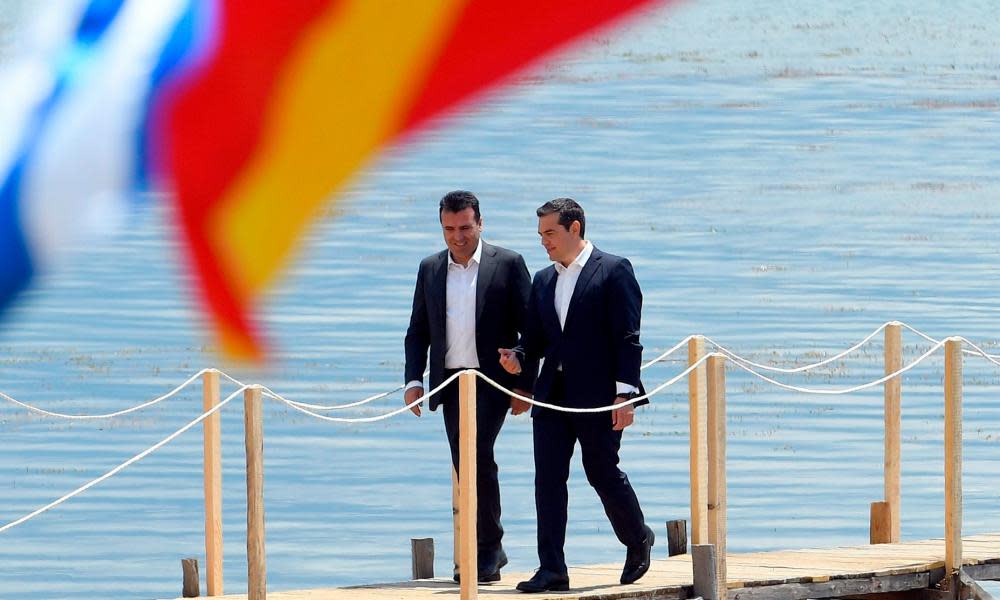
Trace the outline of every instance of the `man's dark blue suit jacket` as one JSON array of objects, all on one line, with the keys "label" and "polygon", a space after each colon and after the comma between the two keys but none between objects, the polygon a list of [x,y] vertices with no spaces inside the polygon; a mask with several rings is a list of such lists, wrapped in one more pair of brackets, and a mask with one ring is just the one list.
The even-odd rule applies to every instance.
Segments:
[{"label": "man's dark blue suit jacket", "polygon": [[[595,249],[579,275],[568,310],[564,328],[560,326],[554,303],[557,274],[554,265],[537,272],[533,281],[524,331],[519,348],[524,358],[525,367],[518,382],[520,387],[533,391],[536,400],[570,407],[591,408],[612,404],[617,394],[616,382],[626,383],[643,390],[640,378],[642,347],[639,341],[642,294],[631,265],[627,259]],[[559,364],[564,378],[565,394],[564,398],[549,398]],[[540,359],[544,359],[540,372],[530,366]]]}]

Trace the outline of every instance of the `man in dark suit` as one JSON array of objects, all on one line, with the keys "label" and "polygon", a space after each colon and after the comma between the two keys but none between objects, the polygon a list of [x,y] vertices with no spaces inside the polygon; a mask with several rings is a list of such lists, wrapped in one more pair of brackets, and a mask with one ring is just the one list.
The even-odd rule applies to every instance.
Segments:
[{"label": "man in dark suit", "polygon": [[[649,568],[654,532],[646,525],[640,505],[625,473],[618,468],[622,431],[633,423],[633,398],[643,393],[640,380],[641,346],[639,339],[642,296],[629,260],[600,251],[584,238],[585,218],[582,207],[572,199],[562,198],[548,202],[537,210],[541,240],[553,264],[535,274],[528,307],[528,317],[519,348],[501,351],[501,365],[511,374],[521,373],[519,389],[533,389],[535,399],[564,407],[589,408],[623,404],[610,412],[570,413],[537,407],[532,409],[535,465],[535,490],[540,568],[530,580],[519,583],[517,589],[524,592],[561,591],[570,587],[564,553],[567,520],[569,466],[576,442],[580,442],[583,464],[588,481],[597,492],[618,539],[627,547],[626,560],[620,580],[623,584],[636,582]],[[544,358],[540,374],[529,366]]]},{"label": "man in dark suit", "polygon": [[[423,259],[418,270],[410,322],[405,339],[405,402],[410,405],[424,394],[423,373],[430,353],[429,385],[433,389],[454,373],[468,368],[477,369],[509,389],[516,380],[497,363],[497,351],[514,345],[523,326],[530,285],[529,273],[522,257],[515,252],[481,241],[482,221],[478,199],[468,191],[453,191],[440,200],[439,216],[447,249]],[[508,563],[501,541],[503,535],[497,465],[494,459],[494,444],[509,408],[514,415],[526,412],[528,404],[499,392],[480,379],[477,384],[477,486],[478,576],[480,582],[499,581],[501,568]],[[456,472],[459,466],[459,424],[458,379],[428,401],[431,411],[442,405],[446,431]],[[421,415],[420,405],[410,408],[417,416]]]}]

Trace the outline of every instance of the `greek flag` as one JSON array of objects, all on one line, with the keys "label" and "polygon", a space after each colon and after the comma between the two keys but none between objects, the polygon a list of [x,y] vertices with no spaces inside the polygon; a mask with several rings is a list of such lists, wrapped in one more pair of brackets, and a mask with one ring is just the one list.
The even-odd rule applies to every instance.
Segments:
[{"label": "greek flag", "polygon": [[88,234],[105,231],[121,220],[137,191],[145,189],[149,176],[150,112],[158,90],[192,47],[197,23],[194,3],[187,0],[58,0],[45,2],[44,11],[26,30],[17,52],[0,70],[0,197],[0,315],[38,272],[48,270]]}]

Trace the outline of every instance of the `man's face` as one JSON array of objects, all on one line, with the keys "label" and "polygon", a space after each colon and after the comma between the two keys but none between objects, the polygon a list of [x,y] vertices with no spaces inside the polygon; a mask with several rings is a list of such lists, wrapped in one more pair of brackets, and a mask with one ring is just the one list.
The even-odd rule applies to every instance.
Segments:
[{"label": "man's face", "polygon": [[559,213],[553,213],[539,217],[538,231],[542,245],[546,250],[550,260],[566,264],[572,261],[579,252],[581,239],[579,233],[581,224],[577,221],[573,222],[568,230],[559,223]]},{"label": "man's face", "polygon": [[458,212],[442,211],[440,215],[442,228],[445,241],[454,261],[465,265],[475,252],[479,244],[482,228],[482,218],[477,222],[473,208],[469,207]]}]

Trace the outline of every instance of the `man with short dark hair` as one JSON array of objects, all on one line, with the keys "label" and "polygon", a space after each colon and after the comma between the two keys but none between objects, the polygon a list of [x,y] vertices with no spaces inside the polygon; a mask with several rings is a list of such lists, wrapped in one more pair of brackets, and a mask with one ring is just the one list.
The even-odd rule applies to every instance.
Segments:
[{"label": "man with short dark hair", "polygon": [[[531,279],[523,259],[518,253],[481,241],[483,223],[478,199],[469,191],[455,191],[443,196],[439,206],[439,217],[447,249],[423,259],[418,270],[409,327],[405,339],[405,404],[411,404],[424,394],[423,373],[430,357],[429,384],[432,389],[458,371],[475,368],[505,387],[512,388],[516,379],[497,363],[497,350],[514,346],[523,327]],[[478,577],[480,582],[499,581],[501,568],[508,563],[501,541],[503,535],[497,465],[494,458],[494,444],[509,408],[514,415],[526,412],[528,404],[505,395],[479,379],[477,385],[477,485]],[[457,379],[428,401],[431,411],[442,405],[446,431],[456,472],[459,466],[459,420],[458,383]],[[410,408],[417,416],[421,415],[420,405]]]},{"label": "man with short dark hair", "polygon": [[[566,532],[570,461],[577,441],[581,445],[583,466],[589,483],[597,492],[619,541],[627,547],[626,560],[620,580],[622,584],[634,583],[648,571],[654,533],[645,523],[641,507],[625,473],[618,468],[622,431],[633,423],[633,398],[643,393],[640,375],[642,346],[639,342],[642,295],[629,260],[602,252],[585,239],[585,217],[582,207],[570,198],[558,198],[537,209],[539,235],[553,265],[538,272],[533,280],[526,323],[519,348],[501,350],[501,365],[511,374],[521,373],[519,389],[533,389],[534,399],[563,407],[590,408],[623,404],[610,412],[570,413],[535,406],[532,410],[535,466],[535,490],[540,568],[530,580],[519,583],[517,589],[523,592],[563,591],[570,588],[564,552]],[[541,357],[545,359],[539,374],[533,367]]]}]

